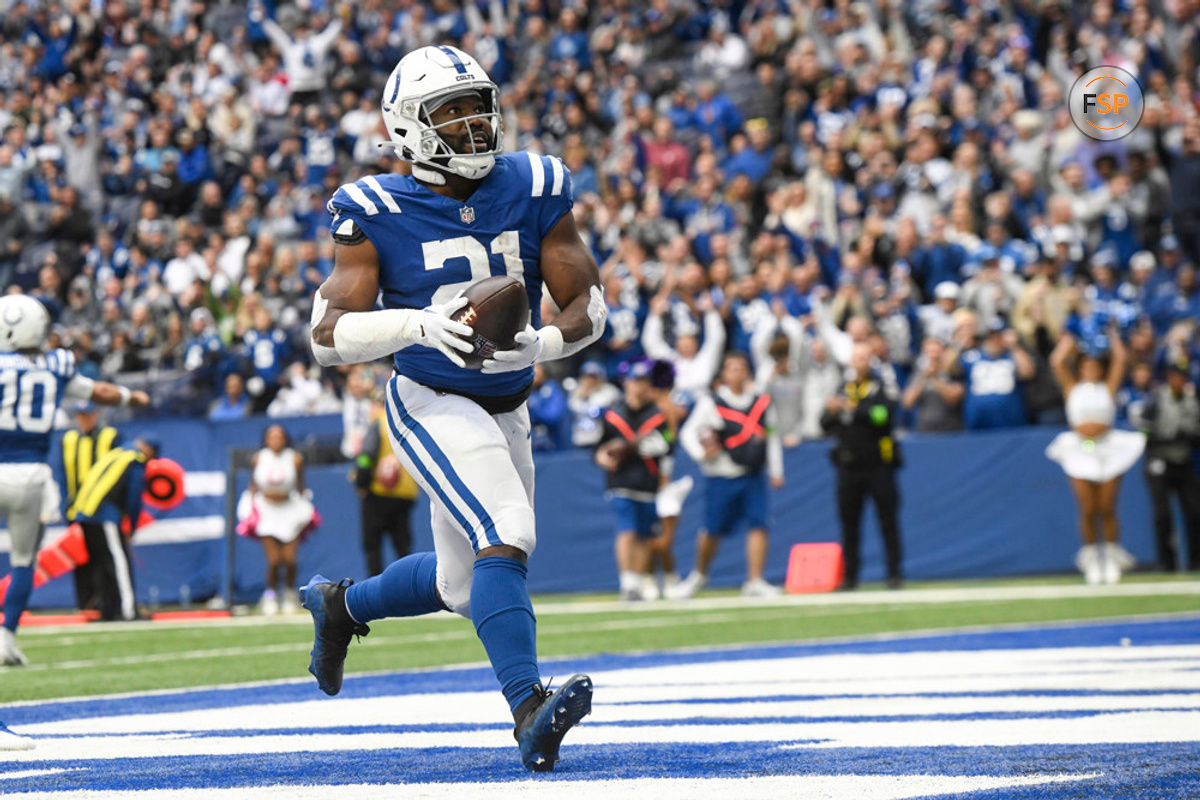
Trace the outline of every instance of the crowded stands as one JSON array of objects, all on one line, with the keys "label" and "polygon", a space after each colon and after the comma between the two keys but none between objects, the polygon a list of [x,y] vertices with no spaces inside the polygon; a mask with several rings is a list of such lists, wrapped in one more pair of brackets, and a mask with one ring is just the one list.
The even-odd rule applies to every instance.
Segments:
[{"label": "crowded stands", "polygon": [[[37,295],[54,314],[53,343],[72,348],[86,375],[148,388],[159,413],[221,416],[314,414],[340,410],[348,372],[316,367],[308,348],[311,295],[333,268],[327,201],[339,186],[368,173],[404,169],[384,143],[378,91],[399,57],[417,46],[450,42],[473,54],[502,88],[505,149],[557,154],[572,172],[577,223],[600,263],[609,311],[605,337],[581,358],[540,368],[530,407],[541,449],[589,445],[623,363],[644,356],[673,363],[681,405],[707,390],[727,349],[749,353],[757,381],[775,397],[785,446],[822,435],[818,419],[857,342],[871,343],[875,369],[904,408],[906,427],[919,432],[1064,423],[1063,400],[1047,359],[1065,330],[1086,350],[1105,350],[1113,325],[1127,342],[1133,365],[1121,408],[1146,397],[1168,364],[1182,364],[1200,381],[1200,11],[1193,2],[1010,3],[750,1],[446,2],[150,2],[79,2],[11,3],[0,19],[0,288]],[[1097,64],[1115,64],[1136,75],[1146,93],[1145,114],[1133,134],[1112,143],[1088,139],[1071,120],[1064,100],[1076,77]]]}]

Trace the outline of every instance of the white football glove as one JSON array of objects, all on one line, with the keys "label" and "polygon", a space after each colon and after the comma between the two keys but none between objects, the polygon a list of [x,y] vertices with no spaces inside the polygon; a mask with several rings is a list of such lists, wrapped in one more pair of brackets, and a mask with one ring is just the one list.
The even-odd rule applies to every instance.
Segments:
[{"label": "white football glove", "polygon": [[638,455],[644,458],[657,458],[667,454],[670,448],[669,444],[660,432],[654,431],[639,439],[637,446]]},{"label": "white football glove", "polygon": [[413,327],[408,333],[411,342],[438,350],[455,365],[465,368],[465,362],[458,352],[471,353],[475,347],[463,337],[473,337],[473,329],[465,323],[451,319],[452,315],[468,304],[468,299],[461,294],[444,303],[431,305],[423,309],[421,314],[414,314],[406,321]]},{"label": "white football glove", "polygon": [[529,368],[537,361],[542,345],[542,341],[537,330],[530,325],[515,335],[515,345],[512,349],[496,351],[492,357],[483,361],[481,369],[483,373],[492,374],[519,371]]}]

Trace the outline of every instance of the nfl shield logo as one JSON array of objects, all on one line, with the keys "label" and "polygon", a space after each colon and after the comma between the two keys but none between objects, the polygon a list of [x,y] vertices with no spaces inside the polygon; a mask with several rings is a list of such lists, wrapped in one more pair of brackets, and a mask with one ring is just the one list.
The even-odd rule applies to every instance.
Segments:
[{"label": "nfl shield logo", "polygon": [[472,224],[475,220],[475,212],[473,207],[464,207],[460,209],[460,215],[461,221],[465,224]]}]

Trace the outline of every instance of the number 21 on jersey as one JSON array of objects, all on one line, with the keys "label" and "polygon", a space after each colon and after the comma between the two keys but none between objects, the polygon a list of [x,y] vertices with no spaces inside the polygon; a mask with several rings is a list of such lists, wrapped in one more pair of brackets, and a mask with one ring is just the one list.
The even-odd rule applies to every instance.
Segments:
[{"label": "number 21 on jersey", "polygon": [[468,235],[429,242],[422,244],[425,270],[430,271],[443,269],[447,261],[457,258],[465,258],[470,266],[471,276],[469,280],[442,285],[433,293],[432,304],[444,303],[472,284],[492,276],[490,254],[502,257],[506,274],[523,283],[524,266],[520,256],[519,232],[512,230],[503,232],[492,239],[488,248],[476,237]]}]

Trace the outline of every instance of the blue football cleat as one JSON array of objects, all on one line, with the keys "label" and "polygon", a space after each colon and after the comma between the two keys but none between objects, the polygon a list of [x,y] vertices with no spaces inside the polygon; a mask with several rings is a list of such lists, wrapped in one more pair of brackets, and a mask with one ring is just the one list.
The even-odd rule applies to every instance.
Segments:
[{"label": "blue football cleat", "polygon": [[527,769],[538,772],[552,771],[557,761],[560,743],[568,730],[590,713],[593,688],[590,676],[576,673],[554,692],[539,686],[534,689],[534,695],[522,703],[515,715],[518,720],[513,734],[519,745],[524,765]]},{"label": "blue football cleat", "polygon": [[319,574],[312,577],[306,586],[299,588],[301,605],[312,614],[315,634],[309,670],[316,678],[320,689],[330,696],[335,695],[341,690],[344,663],[351,638],[355,636],[366,636],[369,632],[369,626],[353,621],[345,607],[345,591],[354,582],[346,577],[336,584]]}]

